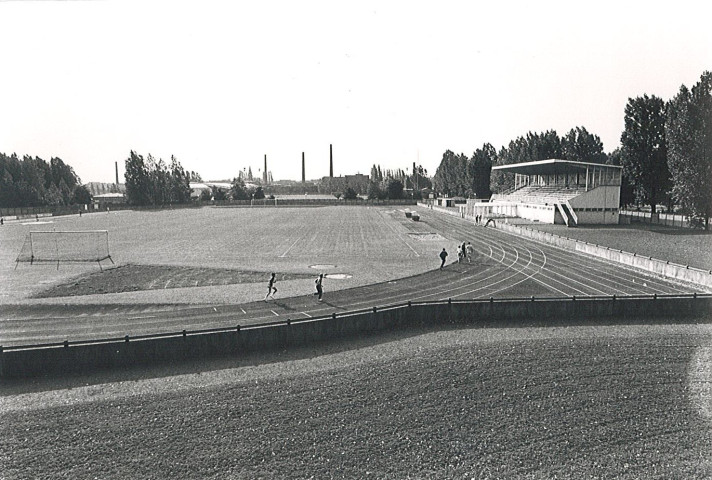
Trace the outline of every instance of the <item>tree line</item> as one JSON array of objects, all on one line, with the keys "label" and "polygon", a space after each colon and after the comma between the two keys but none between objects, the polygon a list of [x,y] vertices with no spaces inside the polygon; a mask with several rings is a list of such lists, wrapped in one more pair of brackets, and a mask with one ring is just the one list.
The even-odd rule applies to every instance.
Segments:
[{"label": "tree line", "polygon": [[82,185],[79,178],[71,167],[63,162],[60,158],[52,157],[48,163],[39,157],[23,156],[21,160],[15,153],[8,155],[0,152],[0,206],[5,208],[48,206],[59,206],[91,203],[91,195],[87,188]]},{"label": "tree line", "polygon": [[712,72],[706,71],[692,88],[682,85],[676,95],[667,102],[658,97],[645,95],[629,99],[625,109],[625,129],[621,136],[620,161],[624,169],[624,176],[630,181],[635,199],[650,206],[651,212],[656,213],[658,204],[676,204],[686,213],[698,221],[703,221],[709,230],[709,218],[712,214]]},{"label": "tree line", "polygon": [[371,169],[369,180],[366,193],[368,199],[377,199],[381,200],[388,199],[402,199],[406,195],[405,190],[411,190],[411,194],[414,199],[422,199],[422,190],[429,190],[432,186],[431,180],[428,176],[427,170],[421,165],[417,165],[414,161],[413,166],[413,170],[409,176],[403,169],[382,169],[380,165],[374,164]]},{"label": "tree line", "polygon": [[166,164],[161,158],[157,160],[149,153],[146,158],[132,150],[125,162],[125,178],[127,202],[132,205],[158,205],[188,203],[191,199],[191,190],[190,185],[191,173],[184,170],[180,163],[175,157],[171,156],[170,164]]}]

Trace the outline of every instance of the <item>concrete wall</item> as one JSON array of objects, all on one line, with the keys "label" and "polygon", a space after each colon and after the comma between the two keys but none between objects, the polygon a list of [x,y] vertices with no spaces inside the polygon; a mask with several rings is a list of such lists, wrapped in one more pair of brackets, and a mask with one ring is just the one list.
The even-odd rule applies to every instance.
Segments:
[{"label": "concrete wall", "polygon": [[564,237],[545,232],[504,223],[498,223],[497,228],[504,231],[568,249],[596,256],[675,279],[693,283],[703,286],[712,287],[712,271],[702,270],[649,257],[640,256],[635,253],[631,253]]},{"label": "concrete wall", "polygon": [[712,322],[712,295],[694,297],[624,298],[539,299],[535,301],[528,299],[509,301],[474,301],[425,303],[397,306],[376,311],[369,311],[288,323],[284,322],[209,333],[201,333],[128,341],[18,350],[6,349],[0,354],[0,378],[27,377],[47,375],[59,376],[71,373],[165,363],[222,356],[236,356],[314,344],[334,340],[370,335],[381,331],[428,327],[440,328],[451,325],[491,327],[543,325],[607,324],[613,321],[628,323],[650,323],[657,318],[675,321],[694,319],[704,322]]},{"label": "concrete wall", "polygon": [[[555,223],[556,215],[556,211],[553,205],[520,204],[516,216],[531,220],[535,220],[544,223],[551,224]],[[562,223],[564,219],[559,216]]]}]

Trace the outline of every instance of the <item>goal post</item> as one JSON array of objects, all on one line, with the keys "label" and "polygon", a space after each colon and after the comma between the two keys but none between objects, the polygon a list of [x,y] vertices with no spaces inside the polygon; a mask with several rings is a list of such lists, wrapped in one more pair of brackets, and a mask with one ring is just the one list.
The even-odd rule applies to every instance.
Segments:
[{"label": "goal post", "polygon": [[101,261],[108,259],[114,263],[109,252],[108,230],[94,230],[92,231],[34,231],[28,232],[20,252],[16,260],[16,268],[20,262],[39,263],[57,263],[57,269],[60,262],[98,262],[101,269]]}]

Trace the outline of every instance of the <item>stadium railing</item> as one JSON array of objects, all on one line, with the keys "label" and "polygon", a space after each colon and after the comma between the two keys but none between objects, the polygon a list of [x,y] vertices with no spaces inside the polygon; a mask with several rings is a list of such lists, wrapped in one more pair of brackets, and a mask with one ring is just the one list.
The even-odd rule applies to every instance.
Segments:
[{"label": "stadium railing", "polygon": [[[659,318],[676,323],[712,323],[712,294],[687,294],[683,295],[655,295],[607,296],[458,299],[398,303],[310,318],[298,318],[259,323],[238,324],[233,326],[117,337],[7,346],[0,346],[0,378],[24,377],[130,366],[159,364],[163,362],[239,354],[351,337],[359,337],[381,331],[411,328],[440,328],[458,325],[493,327],[609,325],[613,322],[641,324],[655,323]],[[289,327],[304,326],[296,331]]]}]

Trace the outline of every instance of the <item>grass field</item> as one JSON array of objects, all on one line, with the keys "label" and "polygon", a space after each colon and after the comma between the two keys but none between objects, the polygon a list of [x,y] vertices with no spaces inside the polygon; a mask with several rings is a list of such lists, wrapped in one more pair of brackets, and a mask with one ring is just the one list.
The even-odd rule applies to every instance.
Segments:
[{"label": "grass field", "polygon": [[[15,270],[15,259],[22,246],[26,233],[31,230],[108,230],[112,259],[119,265],[164,267],[159,277],[155,278],[157,268],[144,268],[144,274],[137,273],[136,286],[147,285],[172,287],[136,292],[134,287],[126,289],[126,293],[93,295],[40,301],[47,302],[164,302],[187,303],[216,302],[236,303],[259,297],[270,272],[294,276],[314,276],[319,273],[351,275],[347,278],[330,281],[328,288],[332,290],[368,284],[423,272],[438,266],[437,254],[443,247],[454,248],[456,240],[418,234],[429,233],[426,225],[407,220],[398,208],[339,207],[305,208],[209,208],[144,212],[120,211],[103,214],[54,218],[51,224],[10,224],[0,230],[0,304],[27,301],[58,285],[63,285],[83,275],[99,272],[97,264],[35,265],[22,264]],[[246,271],[252,274],[252,283],[238,273]],[[176,267],[174,277],[166,273],[166,267]],[[186,268],[191,269],[194,276],[186,280]],[[285,294],[291,290],[288,282],[283,284]],[[192,281],[200,288],[184,287]],[[234,271],[235,275],[225,275],[228,270]],[[325,264],[324,269],[310,267]]]}]

